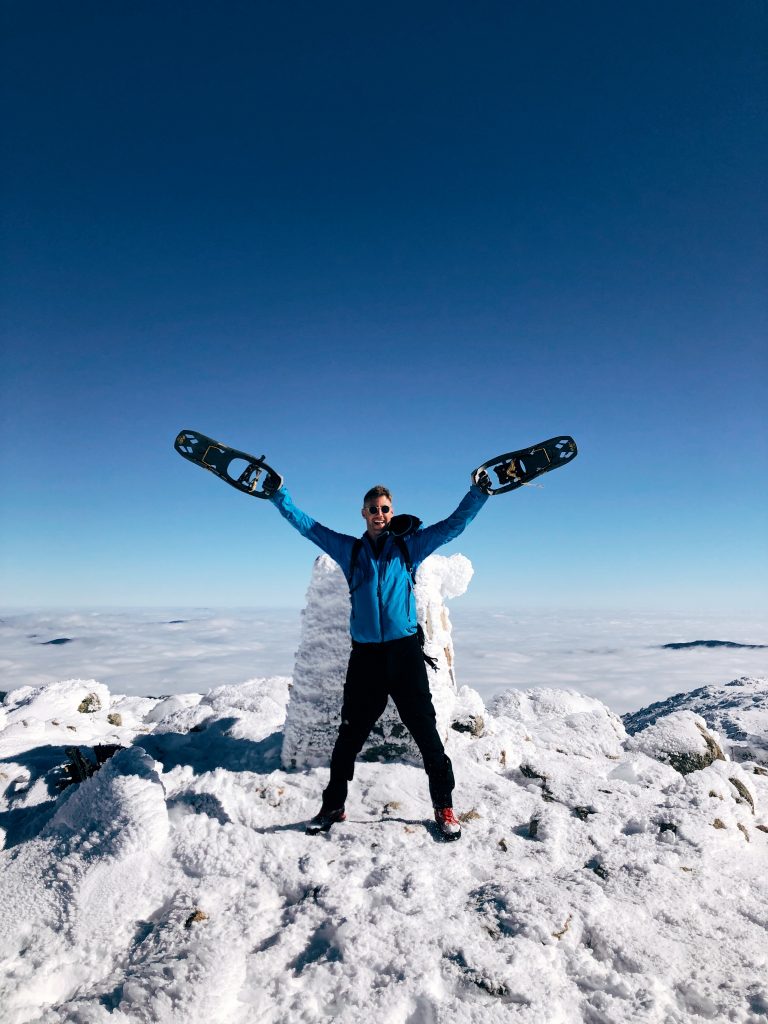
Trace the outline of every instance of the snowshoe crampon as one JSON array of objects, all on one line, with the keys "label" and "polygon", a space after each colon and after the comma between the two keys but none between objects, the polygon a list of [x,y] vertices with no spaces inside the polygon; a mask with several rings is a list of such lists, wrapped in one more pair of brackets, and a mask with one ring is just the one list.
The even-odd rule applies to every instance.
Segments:
[{"label": "snowshoe crampon", "polygon": [[266,499],[270,497],[282,486],[283,478],[264,461],[264,456],[257,458],[244,452],[231,448],[200,433],[190,430],[183,430],[178,434],[174,446],[178,453],[195,464],[207,469],[232,486],[245,493],[257,497]]},{"label": "snowshoe crampon", "polygon": [[[562,436],[553,438],[527,448],[501,455],[487,461],[472,472],[471,481],[491,496],[508,492],[528,483],[540,475],[565,465],[577,455],[577,445],[571,436]],[[498,486],[493,478],[494,474],[498,481]]]}]

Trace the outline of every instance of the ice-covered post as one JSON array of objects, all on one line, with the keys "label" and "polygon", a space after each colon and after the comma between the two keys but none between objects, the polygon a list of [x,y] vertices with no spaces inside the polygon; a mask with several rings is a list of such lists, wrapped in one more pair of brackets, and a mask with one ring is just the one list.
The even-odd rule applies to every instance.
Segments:
[{"label": "ice-covered post", "polygon": [[[281,760],[285,768],[328,765],[339,724],[343,688],[350,649],[349,626],[350,605],[347,583],[339,567],[325,554],[315,560],[302,619],[302,626],[286,718]],[[457,688],[450,616],[444,600],[465,593],[473,573],[471,563],[464,555],[449,556],[431,555],[418,570],[415,591],[418,618],[425,632],[427,653],[437,661],[437,671],[427,670],[441,736],[447,739],[457,694]],[[370,760],[405,758],[420,761],[419,754],[390,700],[385,712],[366,743],[361,756]]]}]

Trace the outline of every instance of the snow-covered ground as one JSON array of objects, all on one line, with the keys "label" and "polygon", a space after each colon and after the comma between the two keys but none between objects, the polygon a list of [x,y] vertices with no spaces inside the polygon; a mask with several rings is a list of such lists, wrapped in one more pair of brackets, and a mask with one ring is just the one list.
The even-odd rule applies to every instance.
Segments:
[{"label": "snow-covered ground", "polygon": [[[0,750],[4,793],[0,815],[7,845],[1,859],[0,1017],[4,1024],[94,1022],[359,1022],[607,1022],[765,1021],[768,1015],[768,894],[768,767],[720,759],[685,776],[665,761],[663,734],[627,738],[620,720],[593,698],[559,690],[510,691],[498,698],[475,732],[451,730],[450,749],[458,778],[457,807],[465,822],[461,842],[443,845],[432,828],[424,773],[412,763],[359,763],[348,806],[349,821],[316,838],[303,834],[328,775],[325,768],[285,771],[279,761],[288,679],[274,678],[163,700],[113,695],[96,681],[69,681],[14,691],[4,703]],[[67,748],[75,743],[89,757],[96,742],[125,746],[87,781],[56,790]],[[708,740],[729,747],[688,710],[669,733],[688,753],[707,754]],[[749,683],[749,693],[768,690],[765,680]]]},{"label": "snow-covered ground", "polygon": [[[669,695],[669,679],[636,704],[625,725],[595,694],[567,686],[499,686],[482,695],[465,684],[473,679],[472,663],[494,665],[505,636],[520,637],[521,621],[493,625],[493,639],[465,665],[445,601],[459,596],[472,576],[467,559],[434,557],[419,578],[417,605],[438,670],[430,677],[440,727],[457,776],[456,809],[465,826],[460,843],[443,843],[432,822],[425,774],[386,714],[356,768],[347,818],[327,835],[307,836],[305,822],[319,809],[348,647],[348,597],[340,572],[326,559],[317,560],[288,672],[232,681],[236,660],[225,662],[234,634],[245,640],[247,622],[201,615],[189,622],[133,618],[136,678],[147,683],[147,650],[169,638],[167,663],[178,657],[197,679],[205,664],[210,686],[122,692],[98,677],[16,681],[0,706],[0,1024],[684,1024],[701,1020],[753,1024],[768,1022],[768,678],[731,678],[637,711],[639,705]],[[109,642],[102,621],[4,623],[5,634],[37,645],[37,652],[90,651],[95,663],[109,669]],[[603,665],[620,658],[608,621],[600,634],[569,641],[540,625],[530,652],[562,647],[556,657],[587,670],[578,645]],[[643,672],[692,657],[699,665],[713,650],[660,651],[660,644],[703,639],[669,626],[661,636],[650,629],[635,649],[644,651]],[[257,657],[276,653],[268,627],[280,618],[260,618]],[[121,673],[131,677],[131,636],[120,634]],[[536,673],[536,658],[519,653],[527,679]]]}]

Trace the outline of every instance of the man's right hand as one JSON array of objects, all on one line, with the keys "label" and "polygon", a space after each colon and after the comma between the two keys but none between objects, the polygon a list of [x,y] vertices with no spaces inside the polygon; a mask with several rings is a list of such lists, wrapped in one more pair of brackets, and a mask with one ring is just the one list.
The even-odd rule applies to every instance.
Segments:
[{"label": "man's right hand", "polygon": [[270,498],[283,486],[283,477],[278,474],[270,473],[264,482],[262,487],[263,493],[266,498]]}]

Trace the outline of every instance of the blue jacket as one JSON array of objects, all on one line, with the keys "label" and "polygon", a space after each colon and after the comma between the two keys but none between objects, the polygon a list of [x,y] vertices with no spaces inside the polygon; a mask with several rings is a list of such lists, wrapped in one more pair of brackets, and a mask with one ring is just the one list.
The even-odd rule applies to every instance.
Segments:
[{"label": "blue jacket", "polygon": [[[397,543],[388,534],[378,559],[366,532],[364,540],[356,561],[350,587],[351,601],[350,632],[353,640],[362,643],[379,643],[415,634],[417,630],[417,619],[411,579]],[[473,485],[454,512],[444,520],[418,531],[405,539],[414,571],[424,559],[438,548],[459,536],[483,506],[489,496]],[[352,551],[356,538],[336,532],[324,526],[296,507],[284,485],[271,498],[283,517],[300,533],[319,547],[338,563],[349,581]]]}]

